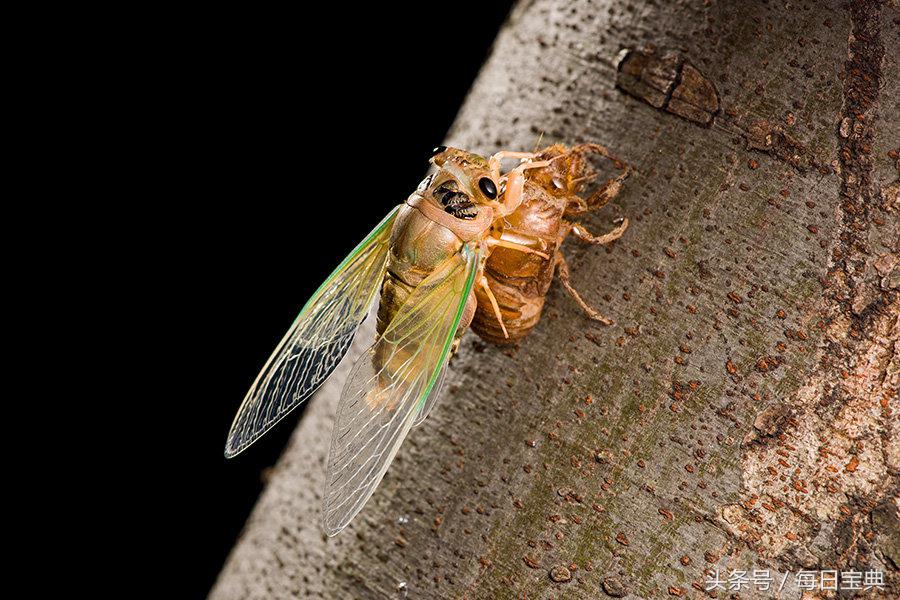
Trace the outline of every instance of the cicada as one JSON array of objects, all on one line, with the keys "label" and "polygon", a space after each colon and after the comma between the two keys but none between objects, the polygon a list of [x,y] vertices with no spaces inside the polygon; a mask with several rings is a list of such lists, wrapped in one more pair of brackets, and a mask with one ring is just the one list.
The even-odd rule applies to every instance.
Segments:
[{"label": "cicada", "polygon": [[[497,344],[515,343],[529,333],[539,321],[547,293],[557,268],[562,285],[591,319],[607,325],[612,322],[585,302],[570,282],[569,268],[559,246],[570,233],[588,243],[602,245],[610,243],[623,235],[629,225],[627,217],[614,229],[596,237],[586,227],[572,219],[603,206],[618,194],[631,171],[627,164],[611,155],[607,149],[591,142],[569,148],[558,143],[538,152],[532,160],[546,165],[529,171],[512,183],[500,182],[520,198],[517,209],[503,218],[501,239],[529,248],[529,253],[512,246],[499,248],[486,259],[485,273],[492,295],[488,295],[483,289],[477,289],[478,307],[471,328],[484,340]],[[587,159],[592,153],[611,160],[622,172],[598,186],[586,198],[581,195],[598,175]],[[523,185],[521,191],[514,188]]]},{"label": "cicada", "polygon": [[[503,237],[503,221],[520,206],[526,171],[550,165],[529,153],[501,152],[487,159],[474,153],[440,146],[430,158],[436,169],[349,254],[310,298],[253,383],[237,413],[227,438],[225,453],[229,458],[241,452],[307,399],[329,378],[348,350],[359,327],[379,297],[375,340],[354,364],[343,387],[337,411],[327,465],[323,513],[324,529],[329,536],[339,533],[363,507],[383,477],[410,428],[422,421],[433,407],[447,363],[476,312],[475,288],[480,289],[493,308],[497,306],[483,269],[494,248],[506,248],[548,259],[551,255]],[[501,161],[508,158],[520,160],[519,165],[501,177]]]}]

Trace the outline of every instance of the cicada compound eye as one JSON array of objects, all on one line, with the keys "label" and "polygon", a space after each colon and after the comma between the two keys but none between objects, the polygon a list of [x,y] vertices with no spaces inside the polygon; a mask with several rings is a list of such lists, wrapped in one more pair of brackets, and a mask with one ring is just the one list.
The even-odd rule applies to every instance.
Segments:
[{"label": "cicada compound eye", "polygon": [[492,179],[488,177],[484,177],[479,180],[479,188],[486,197],[493,200],[497,197],[497,189],[496,185]]},{"label": "cicada compound eye", "polygon": [[446,151],[448,147],[441,145],[439,145],[434,148],[431,153],[431,158],[432,158]]}]

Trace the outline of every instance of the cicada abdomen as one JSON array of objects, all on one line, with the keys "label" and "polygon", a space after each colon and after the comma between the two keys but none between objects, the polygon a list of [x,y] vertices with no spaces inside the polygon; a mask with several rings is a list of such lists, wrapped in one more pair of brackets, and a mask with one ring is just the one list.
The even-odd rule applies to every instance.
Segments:
[{"label": "cicada abdomen", "polygon": [[[584,302],[569,282],[568,267],[559,248],[570,232],[588,243],[606,244],[622,236],[628,225],[627,218],[614,230],[602,236],[594,236],[579,224],[566,219],[600,208],[618,193],[629,172],[624,164],[610,156],[606,149],[596,144],[585,144],[569,148],[558,144],[547,147],[535,156],[536,161],[550,161],[547,166],[526,171],[521,204],[515,211],[503,218],[501,238],[541,252],[526,252],[518,248],[497,246],[486,261],[484,272],[502,314],[506,335],[483,288],[476,288],[478,305],[471,327],[484,340],[498,344],[512,344],[526,336],[540,320],[546,296],[558,265],[561,283],[593,320],[608,324],[612,322]],[[586,198],[581,195],[597,174],[587,159],[588,154],[598,154],[614,161],[622,171],[618,176],[607,181]]]}]

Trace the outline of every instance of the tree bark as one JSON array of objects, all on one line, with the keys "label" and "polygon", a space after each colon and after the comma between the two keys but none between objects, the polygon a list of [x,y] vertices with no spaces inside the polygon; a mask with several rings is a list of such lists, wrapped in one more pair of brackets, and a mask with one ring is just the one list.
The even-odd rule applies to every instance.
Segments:
[{"label": "tree bark", "polygon": [[[892,594],[900,593],[897,406],[898,364],[898,149],[900,142],[897,2],[699,2],[540,0],[521,2],[507,21],[446,143],[486,153],[501,149],[532,149],[543,131],[543,143],[599,142],[637,168],[614,203],[583,223],[602,232],[616,216],[628,216],[633,224],[623,238],[607,251],[570,241],[565,246],[576,288],[616,324],[606,328],[590,323],[558,285],[552,286],[542,323],[514,350],[489,347],[469,333],[452,364],[441,402],[423,426],[412,431],[379,489],[347,531],[327,540],[319,528],[325,456],[346,362],[309,407],[212,592],[211,598],[492,598],[705,597],[706,571],[769,569],[776,588],[785,573],[807,569],[881,570]],[[659,62],[657,71],[619,72],[619,61],[628,48]],[[740,591],[740,598],[801,597],[793,574],[779,594],[751,586]]]}]

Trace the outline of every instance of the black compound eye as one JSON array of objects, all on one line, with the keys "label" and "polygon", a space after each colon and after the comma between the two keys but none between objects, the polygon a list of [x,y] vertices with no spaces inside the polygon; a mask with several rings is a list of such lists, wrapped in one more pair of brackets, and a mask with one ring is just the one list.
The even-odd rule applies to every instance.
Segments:
[{"label": "black compound eye", "polygon": [[488,177],[484,177],[479,180],[479,187],[486,197],[490,199],[495,199],[497,196],[497,189],[495,184],[492,179]]},{"label": "black compound eye", "polygon": [[437,155],[442,153],[447,150],[446,146],[441,145],[436,147],[432,150],[431,157],[433,157]]}]

